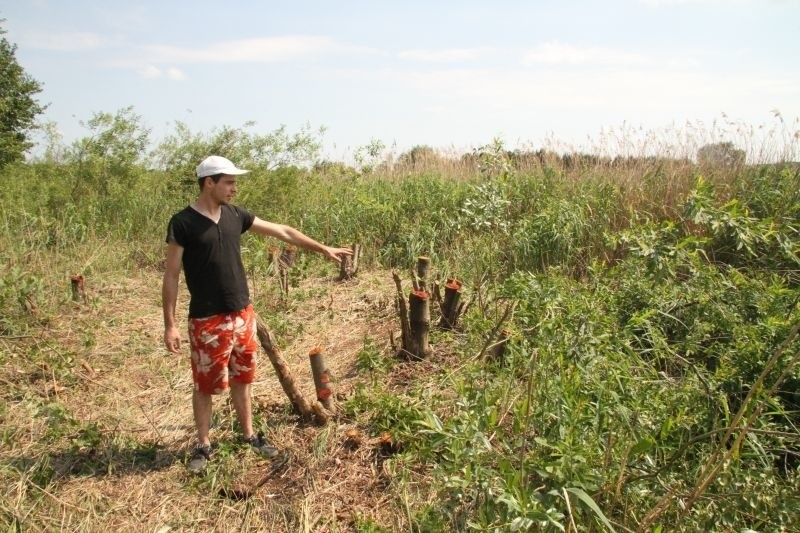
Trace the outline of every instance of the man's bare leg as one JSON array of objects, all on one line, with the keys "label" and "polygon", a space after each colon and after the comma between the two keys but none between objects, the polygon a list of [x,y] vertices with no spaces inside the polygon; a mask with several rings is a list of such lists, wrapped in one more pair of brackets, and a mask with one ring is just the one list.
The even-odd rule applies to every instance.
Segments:
[{"label": "man's bare leg", "polygon": [[248,439],[253,436],[251,399],[250,394],[251,387],[250,384],[245,384],[234,381],[230,381],[231,395],[231,399],[240,425],[245,439]]},{"label": "man's bare leg", "polygon": [[232,381],[230,382],[231,392],[231,397],[243,434],[244,438],[256,452],[267,458],[273,458],[279,456],[279,450],[264,440],[263,435],[254,435],[252,420],[252,406],[250,394],[251,388],[250,384],[239,383]]},{"label": "man's bare leg", "polygon": [[194,417],[198,438],[198,444],[202,446],[210,444],[209,434],[210,428],[212,408],[212,396],[207,394],[202,393],[194,389],[192,401]]}]

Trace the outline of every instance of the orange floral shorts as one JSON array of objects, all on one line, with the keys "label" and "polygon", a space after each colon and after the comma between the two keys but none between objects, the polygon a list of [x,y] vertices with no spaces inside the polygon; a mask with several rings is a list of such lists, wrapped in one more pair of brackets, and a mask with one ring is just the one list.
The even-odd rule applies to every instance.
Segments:
[{"label": "orange floral shorts", "polygon": [[189,319],[189,335],[191,350],[191,363],[195,390],[205,394],[218,394],[227,390],[230,380],[245,384],[254,382],[257,359],[256,353],[257,349],[255,319],[252,304],[240,311],[215,315],[203,318]]}]

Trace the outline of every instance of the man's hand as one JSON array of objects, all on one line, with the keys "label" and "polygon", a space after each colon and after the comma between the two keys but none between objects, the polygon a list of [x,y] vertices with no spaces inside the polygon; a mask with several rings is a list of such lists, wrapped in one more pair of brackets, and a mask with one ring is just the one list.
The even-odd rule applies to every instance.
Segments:
[{"label": "man's hand", "polygon": [[165,329],[164,336],[164,343],[168,351],[172,353],[179,353],[181,345],[180,333],[175,326],[175,312],[178,290],[178,281],[182,264],[183,247],[172,241],[168,245],[166,259],[166,268],[164,274],[162,286],[162,303]]},{"label": "man's hand", "polygon": [[179,331],[176,327],[169,327],[165,329],[164,338],[164,342],[166,347],[169,352],[176,353],[180,353],[181,343],[181,339]]},{"label": "man's hand", "polygon": [[341,262],[343,256],[353,256],[353,251],[349,248],[334,248],[325,246],[323,254],[329,259],[337,262]]}]

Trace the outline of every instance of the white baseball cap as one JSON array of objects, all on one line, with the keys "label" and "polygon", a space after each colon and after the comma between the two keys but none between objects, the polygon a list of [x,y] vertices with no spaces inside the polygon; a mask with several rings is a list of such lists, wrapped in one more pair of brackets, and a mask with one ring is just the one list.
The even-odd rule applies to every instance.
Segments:
[{"label": "white baseball cap", "polygon": [[200,163],[196,169],[197,178],[201,178],[218,174],[235,175],[240,175],[248,173],[250,170],[238,169],[231,161],[224,157],[218,156],[209,156]]}]

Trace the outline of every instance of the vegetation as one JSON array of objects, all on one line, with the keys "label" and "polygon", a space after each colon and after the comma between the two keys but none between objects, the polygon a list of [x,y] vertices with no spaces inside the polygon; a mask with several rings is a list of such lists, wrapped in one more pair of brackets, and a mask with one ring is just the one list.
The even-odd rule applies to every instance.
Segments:
[{"label": "vegetation", "polygon": [[28,137],[30,131],[33,127],[36,116],[42,112],[44,108],[33,97],[42,90],[40,84],[24,71],[23,67],[16,61],[16,46],[9,42],[3,35],[5,31],[0,28],[0,169],[10,162],[21,160],[26,150],[32,145]]},{"label": "vegetation", "polygon": [[[582,154],[508,152],[497,140],[465,156],[449,157],[422,145],[392,161],[375,162],[381,145],[373,140],[357,167],[318,161],[319,137],[308,127],[293,135],[281,128],[266,136],[249,132],[250,125],[199,134],[181,125],[150,154],[148,130],[131,108],[97,115],[86,123],[89,134],[55,156],[7,165],[1,192],[0,259],[7,266],[0,275],[0,376],[4,384],[0,423],[5,451],[0,456],[0,478],[18,491],[0,507],[0,520],[9,528],[48,529],[58,522],[65,472],[51,453],[21,453],[24,438],[60,450],[59,460],[71,459],[71,475],[102,477],[124,463],[128,472],[144,475],[163,467],[163,446],[184,447],[191,438],[190,428],[173,441],[147,441],[60,400],[58,390],[80,392],[80,361],[97,353],[102,328],[139,319],[126,315],[114,320],[98,296],[73,328],[61,325],[73,312],[65,279],[72,273],[119,282],[139,276],[159,284],[166,219],[197,194],[191,170],[199,156],[213,150],[255,170],[241,184],[238,202],[266,218],[292,224],[323,242],[363,245],[362,265],[383,277],[371,290],[393,294],[388,268],[407,270],[419,255],[431,257],[437,279],[464,279],[469,304],[460,332],[434,332],[432,358],[420,363],[394,361],[384,340],[368,334],[350,358],[358,382],[342,401],[341,423],[356,426],[371,437],[391,434],[372,460],[387,483],[379,489],[394,516],[388,524],[373,515],[355,514],[348,521],[353,530],[526,530],[797,529],[800,504],[800,339],[800,167],[793,163],[745,164],[734,145],[709,147],[699,165],[685,158],[644,156],[618,159]],[[302,333],[284,317],[311,299],[324,309],[330,295],[295,289],[289,300],[277,304],[263,288],[255,290],[255,302],[285,344]],[[212,492],[243,468],[226,447],[214,472],[200,483],[169,482],[177,493]],[[158,331],[153,338],[129,336],[104,363],[109,371],[160,349]],[[261,287],[271,268],[263,242],[246,236],[244,260],[255,287]],[[337,430],[322,429],[309,442],[305,432],[290,436],[322,465]],[[274,528],[303,529],[301,520],[273,502],[260,511]],[[501,326],[511,332],[504,360],[487,359],[485,349]],[[301,256],[294,285],[325,270],[316,257]],[[160,317],[156,290],[151,300],[137,301],[130,314]],[[160,364],[155,370],[175,389],[183,372]],[[24,436],[20,412],[31,414],[37,425]],[[169,524],[179,528],[208,527],[177,517]],[[295,427],[285,412],[276,424]]]},{"label": "vegetation", "polygon": [[737,148],[730,142],[723,142],[721,143],[707,144],[699,149],[697,156],[698,162],[701,166],[722,167],[740,166],[745,163],[746,156],[745,151]]}]

